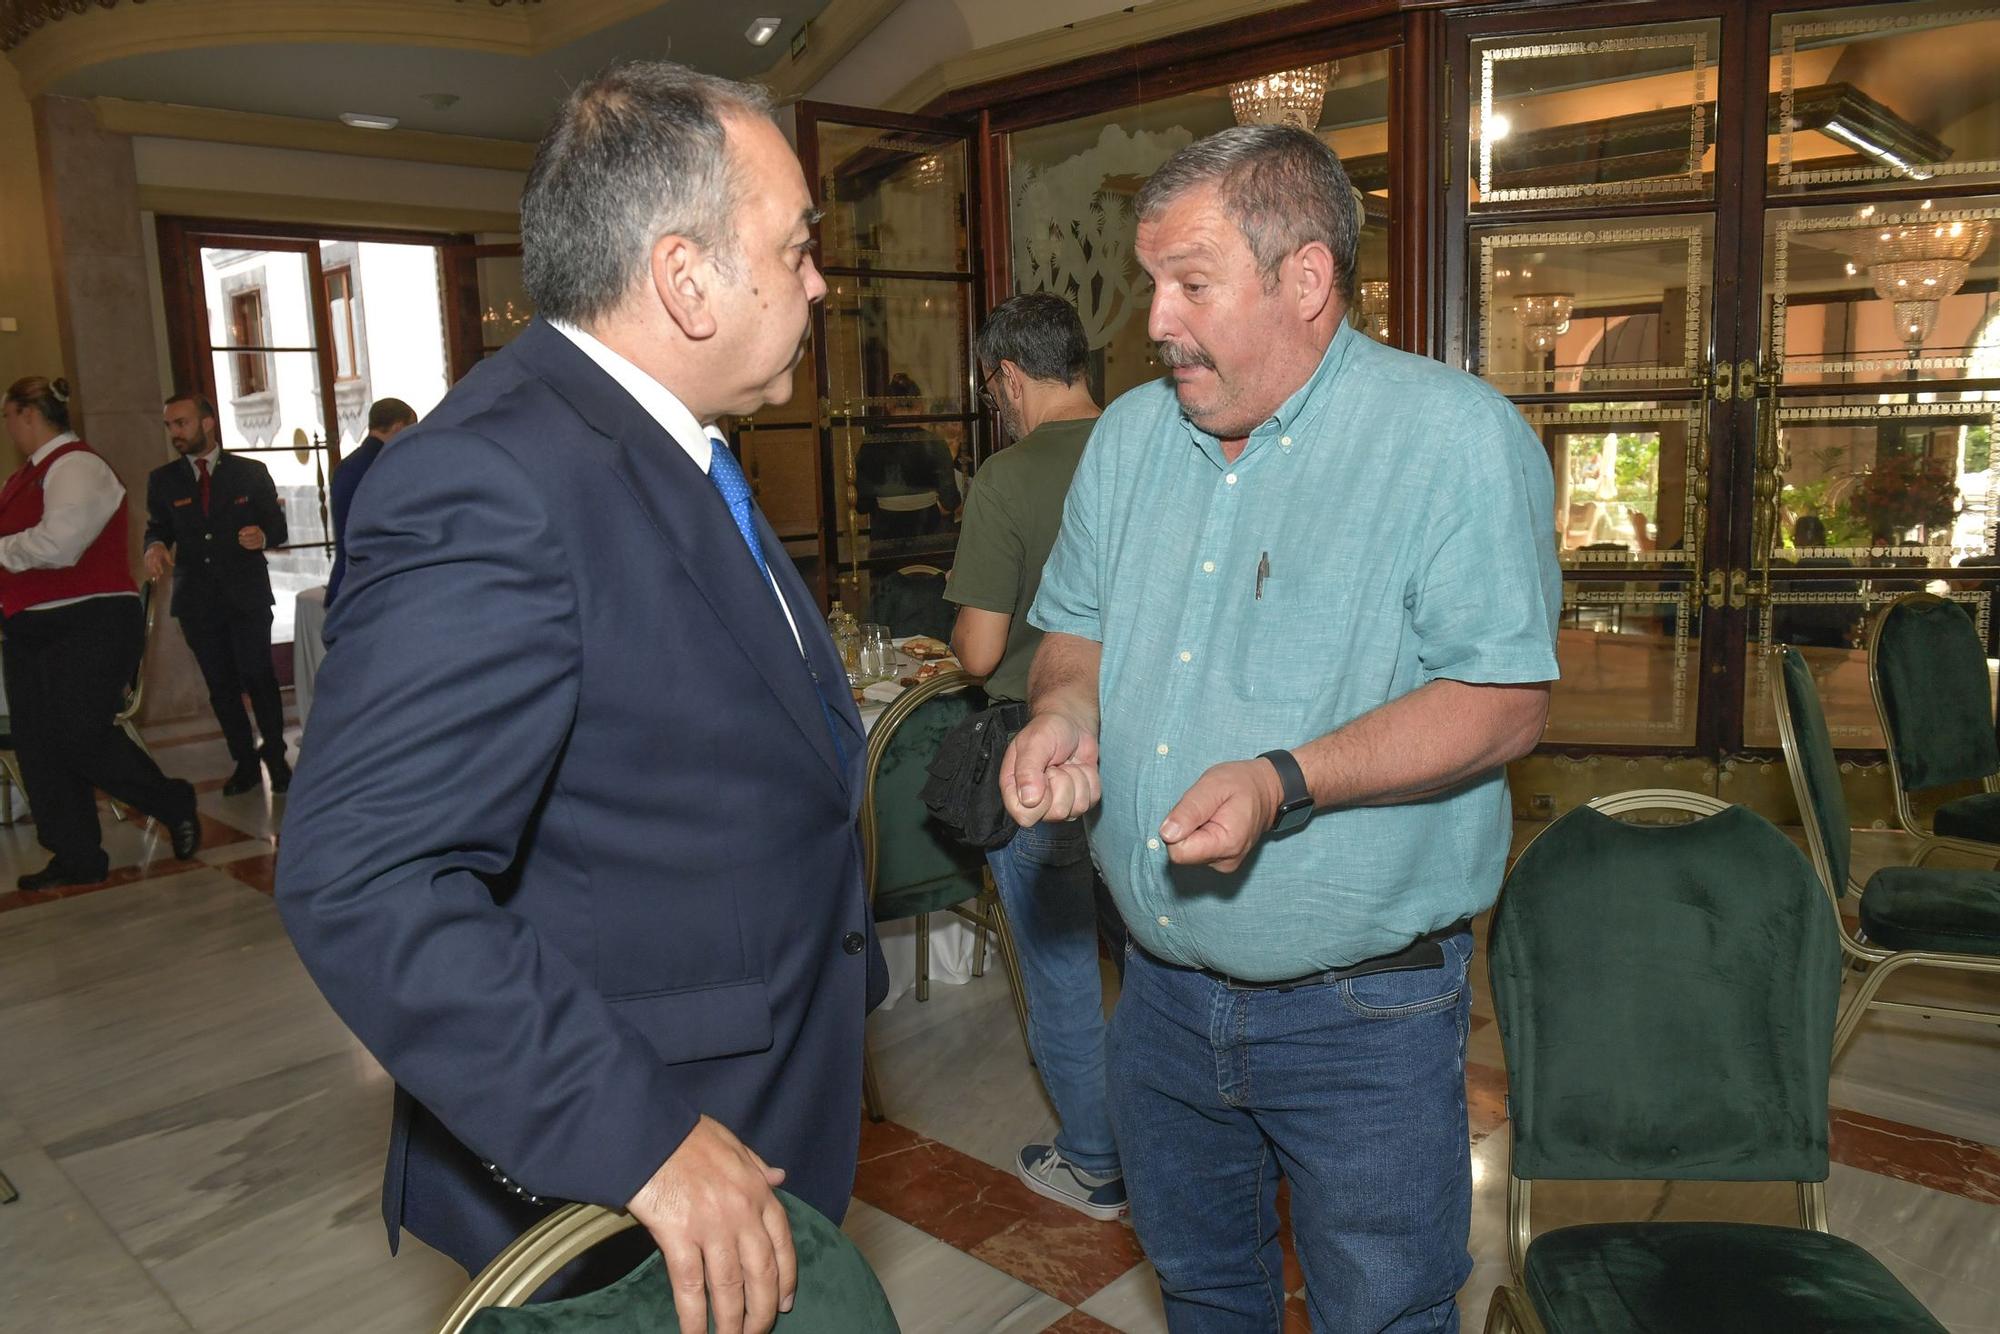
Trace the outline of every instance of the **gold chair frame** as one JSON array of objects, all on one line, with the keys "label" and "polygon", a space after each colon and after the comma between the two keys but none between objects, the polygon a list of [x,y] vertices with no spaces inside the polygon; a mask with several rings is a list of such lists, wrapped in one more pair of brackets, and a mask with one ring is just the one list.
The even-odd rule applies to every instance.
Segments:
[{"label": "gold chair frame", "polygon": [[[955,667],[907,690],[891,703],[869,731],[860,819],[865,889],[872,907],[876,893],[877,856],[876,787],[879,770],[895,732],[923,704],[940,695],[962,691],[977,685],[977,678]],[[1024,1046],[1028,1045],[1028,1021],[1024,990],[1011,930],[989,869],[981,869],[981,886],[974,909],[958,903],[947,909],[975,928],[974,976],[983,975],[987,935],[990,930],[999,949]],[[916,915],[917,1000],[928,999],[928,913]],[[864,1100],[871,1120],[882,1121],[884,1105],[872,1062],[864,1047]]]},{"label": "gold chair frame", "polygon": [[[2000,1026],[2000,1013],[1877,999],[1881,986],[1898,971],[1910,967],[1927,967],[2000,976],[2000,957],[1918,950],[1896,951],[1868,944],[1857,926],[1851,935],[1839,909],[1839,887],[1835,884],[1830,858],[1813,811],[1799,740],[1792,722],[1782,659],[1783,645],[1769,650],[1771,690],[1786,766],[1805,831],[1809,854],[1836,920],[1842,951],[1850,963],[1866,970],[1864,980],[1837,1020],[1832,1057],[1835,1063],[1870,1008],[1908,1013],[1927,1019],[1944,1018]],[[1907,799],[1899,779],[1896,786],[1899,809],[1907,812]],[[1859,894],[1863,886],[1850,872],[1847,888]],[[1874,659],[1871,635],[1871,679]]]},{"label": "gold chair frame", "polygon": [[[1545,1334],[1545,1327],[1525,1294],[1525,1259],[1532,1236],[1530,1213],[1532,1181],[1517,1177],[1512,1170],[1512,1126],[1508,1127],[1507,1237],[1510,1281],[1497,1286],[1492,1295],[1484,1328],[1487,1334],[1513,1330],[1523,1334]],[[1613,817],[1644,810],[1668,810],[1703,818],[1728,810],[1731,804],[1700,793],[1671,789],[1637,789],[1596,798],[1588,803],[1591,808]],[[1829,1231],[1824,1182],[1795,1182],[1801,1227],[1822,1233]]]},{"label": "gold chair frame", "polygon": [[[150,760],[154,758],[135,722],[144,700],[145,669],[155,626],[159,600],[155,584],[149,580],[141,586],[141,596],[144,608],[141,654],[134,676],[134,682],[113,720]],[[123,821],[125,813],[119,802],[108,799],[113,818]]]},{"label": "gold chair frame", "polygon": [[504,1248],[472,1281],[446,1314],[437,1334],[460,1334],[478,1311],[491,1307],[520,1307],[553,1275],[593,1246],[639,1224],[628,1214],[593,1205],[569,1204],[553,1212]]},{"label": "gold chair frame", "polygon": [[[1910,793],[1902,775],[1888,711],[1885,707],[1879,668],[1879,642],[1888,617],[1898,607],[1914,602],[1943,603],[1948,600],[1926,592],[1911,592],[1895,599],[1877,611],[1870,623],[1867,646],[1868,672],[1871,694],[1885,738],[1897,816],[1904,830],[1919,841],[1918,851],[1910,864],[1921,867],[1935,852],[1952,851],[1993,862],[2000,861],[2000,846],[1948,835],[1940,835],[1925,827],[1916,815]],[[1985,775],[1981,785],[1985,792],[2000,791],[2000,773]]]}]

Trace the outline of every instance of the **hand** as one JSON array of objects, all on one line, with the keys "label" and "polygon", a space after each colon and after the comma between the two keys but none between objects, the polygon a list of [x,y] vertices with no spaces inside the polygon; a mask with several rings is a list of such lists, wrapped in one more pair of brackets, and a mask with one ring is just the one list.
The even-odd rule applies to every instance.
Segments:
[{"label": "hand", "polygon": [[792,1310],[798,1271],[788,1221],[772,1190],[786,1177],[782,1170],[771,1168],[724,1126],[704,1114],[687,1137],[626,1207],[649,1232],[664,1255],[681,1330],[706,1330],[712,1313],[717,1334],[767,1334],[779,1313]]},{"label": "hand", "polygon": [[1002,760],[1001,783],[1003,802],[1009,814],[1024,828],[1045,820],[1065,822],[1089,811],[1101,796],[1097,738],[1065,715],[1051,712],[1035,716],[1014,739]]},{"label": "hand", "polygon": [[1207,864],[1224,873],[1234,872],[1272,825],[1283,799],[1283,788],[1274,765],[1260,758],[1215,765],[1207,769],[1171,810],[1160,827],[1161,838],[1168,846],[1170,860],[1177,864]]},{"label": "hand", "polygon": [[143,556],[144,567],[149,580],[158,580],[174,566],[174,556],[171,550],[163,544],[155,542],[147,547]]},{"label": "hand", "polygon": [[245,550],[258,551],[266,547],[266,537],[262,528],[254,525],[240,527],[238,534],[239,543]]}]

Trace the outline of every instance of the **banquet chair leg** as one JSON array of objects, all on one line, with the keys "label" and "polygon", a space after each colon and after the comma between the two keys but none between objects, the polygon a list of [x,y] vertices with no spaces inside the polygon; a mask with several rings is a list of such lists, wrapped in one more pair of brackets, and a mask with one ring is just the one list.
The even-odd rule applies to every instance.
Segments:
[{"label": "banquet chair leg", "polygon": [[983,914],[975,926],[975,941],[971,969],[971,977],[984,977],[987,949],[987,925]]},{"label": "banquet chair leg", "polygon": [[929,913],[921,913],[916,916],[915,943],[916,973],[915,993],[917,1001],[924,1002],[928,1000],[929,984],[929,943],[928,932]]},{"label": "banquet chair leg", "polygon": [[991,908],[994,933],[1004,972],[1007,976],[1012,1003],[1024,1046],[1029,1056],[1030,1064],[1034,1064],[1032,1043],[1028,1039],[1028,1014],[1024,986],[1011,927],[1003,908],[996,898]]},{"label": "banquet chair leg", "polygon": [[885,1114],[881,1092],[871,1057],[867,1052],[864,1043],[863,1088],[864,1107],[870,1120],[878,1123],[884,1120]]},{"label": "banquet chair leg", "polygon": [[10,780],[4,776],[0,776],[0,824],[11,826],[14,822],[14,788]]}]

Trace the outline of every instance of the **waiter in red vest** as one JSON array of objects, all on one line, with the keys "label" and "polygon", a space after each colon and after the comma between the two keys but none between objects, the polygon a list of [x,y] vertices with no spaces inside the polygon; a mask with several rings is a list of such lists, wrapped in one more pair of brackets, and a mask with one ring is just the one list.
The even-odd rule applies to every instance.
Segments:
[{"label": "waiter in red vest", "polygon": [[70,388],[64,380],[28,377],[11,384],[0,403],[5,432],[26,460],[0,491],[0,651],[15,751],[40,842],[53,858],[43,870],[18,877],[18,888],[31,891],[102,882],[110,872],[98,825],[96,789],[167,827],[176,858],[192,858],[202,839],[192,785],[165,777],[152,758],[114,723],[143,652],[144,620],[131,565],[125,490],[108,464],[70,430]]}]

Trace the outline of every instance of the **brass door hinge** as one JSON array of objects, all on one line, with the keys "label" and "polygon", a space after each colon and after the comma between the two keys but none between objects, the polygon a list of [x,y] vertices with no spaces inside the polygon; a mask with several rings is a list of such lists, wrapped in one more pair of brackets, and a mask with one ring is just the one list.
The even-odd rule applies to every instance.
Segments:
[{"label": "brass door hinge", "polygon": [[1727,595],[1725,591],[1725,572],[1719,569],[1710,569],[1706,579],[1706,602],[1709,608],[1719,610],[1727,604]]},{"label": "brass door hinge", "polygon": [[1711,387],[1714,400],[1726,402],[1735,398],[1736,368],[1726,361],[1715,366],[1711,378]]}]

